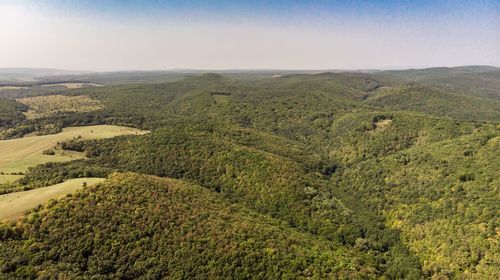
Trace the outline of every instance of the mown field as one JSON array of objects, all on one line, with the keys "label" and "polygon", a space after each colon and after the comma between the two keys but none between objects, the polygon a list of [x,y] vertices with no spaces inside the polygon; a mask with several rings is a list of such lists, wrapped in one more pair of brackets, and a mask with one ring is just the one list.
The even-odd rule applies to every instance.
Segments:
[{"label": "mown field", "polygon": [[23,177],[23,175],[7,175],[3,174],[5,175],[0,175],[0,184],[13,182],[14,181],[19,179]]},{"label": "mown field", "polygon": [[[26,172],[27,168],[48,162],[62,162],[82,158],[85,156],[81,153],[70,151],[65,151],[58,149],[53,148],[58,144],[56,143],[78,138],[82,140],[89,139],[96,139],[109,138],[120,135],[137,135],[145,133],[137,129],[127,127],[110,125],[98,125],[94,126],[68,127],[63,129],[63,132],[51,135],[33,136],[28,135],[24,138],[5,140],[0,140],[0,153],[3,157],[0,157],[0,172],[7,174],[22,172]],[[55,154],[50,156],[42,152],[49,149],[53,149]]]},{"label": "mown field", "polygon": [[17,102],[26,105],[29,109],[24,114],[29,119],[35,119],[52,116],[59,113],[78,112],[91,112],[103,108],[99,101],[91,99],[87,96],[74,96],[52,95],[46,96],[26,97],[24,98],[16,99]]},{"label": "mown field", "polygon": [[73,83],[67,82],[69,83],[62,83],[44,84],[40,85],[43,87],[62,87],[66,88],[71,89],[86,87],[96,87],[103,86],[98,84],[92,83],[79,83],[71,82]]},{"label": "mown field", "polygon": [[88,186],[104,181],[104,178],[78,178],[76,179],[71,179],[59,184],[54,185],[21,192],[17,192],[3,195],[0,196],[0,220],[15,220],[23,216],[26,211],[36,207],[36,206],[47,203],[49,200],[62,197],[67,194],[73,193],[82,188],[85,182]]}]

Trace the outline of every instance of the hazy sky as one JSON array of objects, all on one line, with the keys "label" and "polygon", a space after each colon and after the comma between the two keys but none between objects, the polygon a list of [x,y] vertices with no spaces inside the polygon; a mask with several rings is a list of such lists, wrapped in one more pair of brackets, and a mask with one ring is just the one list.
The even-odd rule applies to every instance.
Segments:
[{"label": "hazy sky", "polygon": [[0,67],[42,67],[81,70],[143,70],[185,68],[212,69],[328,69],[395,68],[484,64],[500,66],[500,0],[452,1],[274,1],[126,1],[0,0]]}]

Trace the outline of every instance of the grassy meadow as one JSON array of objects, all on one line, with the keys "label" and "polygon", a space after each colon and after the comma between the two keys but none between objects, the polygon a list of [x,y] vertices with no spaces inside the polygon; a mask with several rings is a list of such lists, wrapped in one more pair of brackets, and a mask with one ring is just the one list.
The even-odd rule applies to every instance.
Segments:
[{"label": "grassy meadow", "polygon": [[5,175],[0,175],[0,184],[9,183],[17,180],[23,177],[23,175],[7,175],[3,174]]},{"label": "grassy meadow", "polygon": [[72,89],[86,87],[96,87],[103,86],[98,84],[92,83],[56,83],[54,84],[44,84],[40,86],[45,87],[63,87],[68,89]]},{"label": "grassy meadow", "polygon": [[90,112],[103,108],[99,101],[91,99],[87,96],[74,96],[52,95],[48,96],[41,96],[21,98],[16,100],[16,101],[29,107],[28,111],[23,114],[29,119],[35,119],[52,116],[59,113],[72,112]]},{"label": "grassy meadow", "polygon": [[76,179],[71,179],[61,183],[50,186],[21,192],[17,192],[3,195],[0,196],[0,220],[15,220],[23,216],[25,212],[41,204],[47,203],[51,199],[59,198],[67,194],[73,193],[82,188],[84,183],[91,185],[104,181],[104,178],[78,178]]},{"label": "grassy meadow", "polygon": [[[71,151],[64,151],[60,149],[54,149],[57,143],[77,138],[84,139],[96,139],[109,138],[121,135],[134,135],[143,134],[140,130],[121,126],[105,125],[97,125],[95,126],[67,127],[60,133],[50,135],[36,136],[28,135],[24,138],[5,140],[0,140],[0,153],[2,156],[0,159],[0,172],[7,174],[24,172],[30,167],[49,162],[63,162],[85,157],[82,153]],[[42,152],[53,148],[55,155],[47,155]],[[4,175],[0,175],[0,180],[7,180]]]}]

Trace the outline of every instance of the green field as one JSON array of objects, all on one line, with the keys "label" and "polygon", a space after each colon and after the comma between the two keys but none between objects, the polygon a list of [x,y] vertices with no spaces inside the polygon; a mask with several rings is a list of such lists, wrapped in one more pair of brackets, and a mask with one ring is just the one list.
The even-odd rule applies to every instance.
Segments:
[{"label": "green field", "polygon": [[222,94],[212,94],[212,96],[214,100],[217,104],[228,104],[230,100],[230,95]]},{"label": "green field", "polygon": [[23,175],[0,175],[0,184],[13,182],[14,181],[19,179],[23,177]]},{"label": "green field", "polygon": [[52,95],[47,96],[41,96],[21,98],[16,100],[16,101],[29,107],[29,110],[25,114],[28,119],[34,119],[52,116],[62,113],[79,112],[90,112],[103,108],[99,101],[91,99],[87,96],[74,96]]},{"label": "green field", "polygon": [[98,183],[104,180],[103,178],[80,178],[76,179],[71,179],[62,183],[46,187],[20,192],[12,193],[0,196],[0,220],[15,220],[23,216],[24,212],[47,202],[51,199],[58,198],[70,193],[73,193],[82,188],[84,181],[89,185],[92,185]]},{"label": "green field", "polygon": [[94,139],[109,138],[120,135],[134,135],[143,134],[144,132],[134,128],[120,126],[104,125],[92,126],[70,127],[64,129],[63,132],[57,134],[38,136],[28,136],[23,138],[0,141],[0,153],[2,156],[0,159],[0,171],[9,174],[15,172],[24,172],[30,167],[49,162],[62,162],[82,158],[84,157],[82,153],[73,152],[69,151],[55,150],[56,155],[45,155],[42,151],[53,148],[60,142],[72,139],[81,136],[81,139]]}]

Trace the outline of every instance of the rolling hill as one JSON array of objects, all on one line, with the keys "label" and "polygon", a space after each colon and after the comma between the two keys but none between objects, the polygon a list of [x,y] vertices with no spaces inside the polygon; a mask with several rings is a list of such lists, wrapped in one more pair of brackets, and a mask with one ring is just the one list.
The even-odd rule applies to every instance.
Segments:
[{"label": "rolling hill", "polygon": [[48,134],[47,125],[59,128],[93,125],[118,125],[150,130],[147,135],[128,135],[105,139],[65,139],[60,144],[63,151],[83,153],[86,158],[68,162],[50,162],[32,167],[21,180],[1,186],[9,191],[42,187],[73,178],[110,176],[104,183],[35,211],[17,224],[4,223],[0,227],[0,273],[6,277],[33,278],[57,274],[63,278],[201,278],[408,279],[495,279],[500,276],[499,227],[498,212],[500,109],[498,85],[500,73],[495,67],[472,66],[468,67],[389,71],[303,73],[285,71],[274,77],[268,73],[184,73],[172,80],[148,72],[139,80],[92,88],[65,89],[49,92],[33,88],[28,95],[33,99],[90,100],[99,106],[89,110],[55,110],[40,108],[36,119],[24,116],[32,108],[15,100],[27,96],[26,92],[12,93],[0,98],[2,131],[9,131],[4,138],[15,138],[31,133]]},{"label": "rolling hill", "polygon": [[201,279],[225,277],[246,278],[331,278],[348,279],[375,275],[370,264],[361,264],[362,256],[314,236],[299,232],[275,220],[223,200],[215,194],[197,185],[183,181],[132,174],[113,174],[103,183],[49,205],[27,217],[24,223],[13,227],[1,226],[0,261],[1,272],[5,277],[20,278],[53,277],[71,278],[90,277],[132,279],[137,277],[150,278],[180,278]]}]

